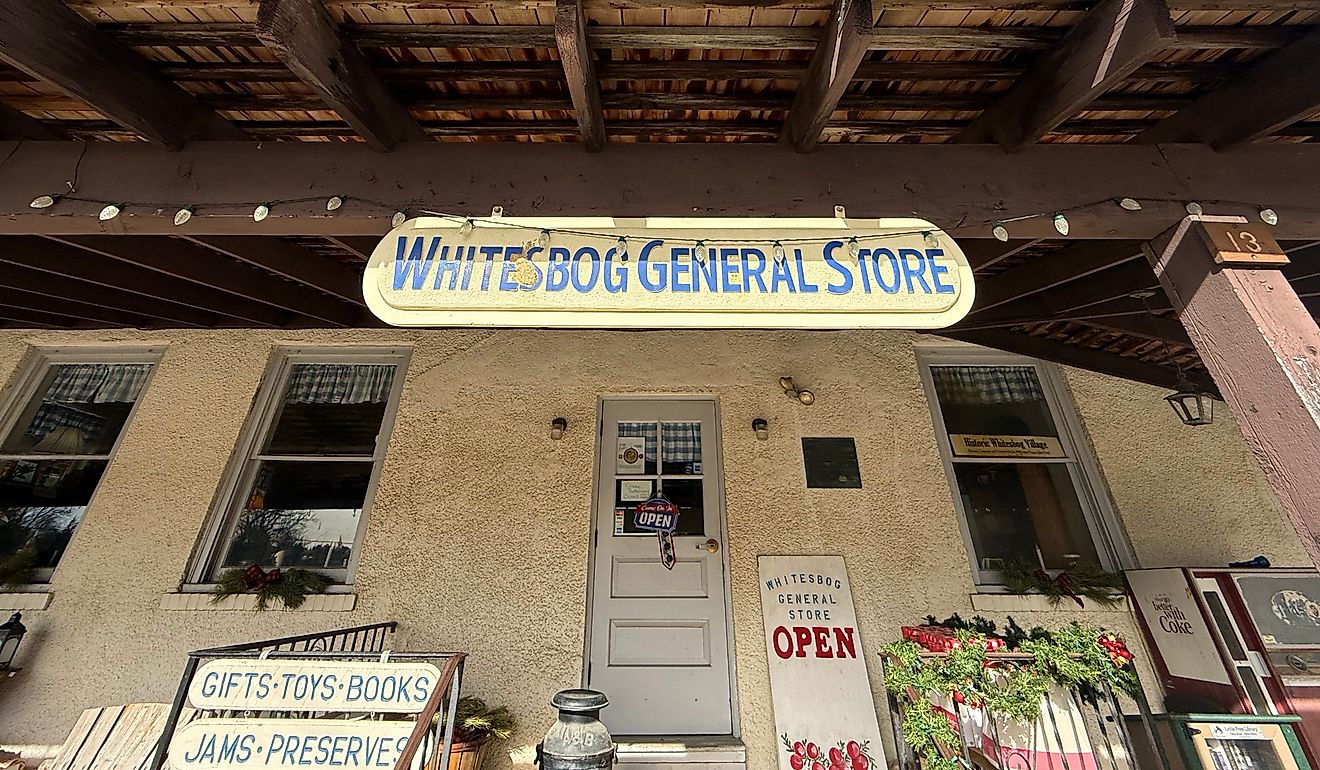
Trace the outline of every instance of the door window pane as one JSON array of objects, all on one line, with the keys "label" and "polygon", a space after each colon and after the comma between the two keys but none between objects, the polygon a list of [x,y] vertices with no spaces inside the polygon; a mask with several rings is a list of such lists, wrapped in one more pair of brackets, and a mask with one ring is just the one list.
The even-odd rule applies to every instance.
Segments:
[{"label": "door window pane", "polygon": [[150,363],[60,363],[46,365],[34,390],[0,444],[0,560],[29,549],[32,553],[32,580],[48,580],[78,526],[108,464],[109,457],[143,389],[152,367]]},{"label": "door window pane", "polygon": [[704,535],[704,494],[703,481],[699,479],[681,479],[667,478],[662,481],[662,490],[666,497],[678,507],[680,512],[675,535]]},{"label": "door window pane", "polygon": [[[617,427],[618,437],[616,449],[616,471],[621,474],[635,474],[654,475],[656,471],[657,434],[658,430],[657,423],[651,422],[620,422]],[[639,446],[642,452],[640,458],[635,454]]]},{"label": "door window pane", "polygon": [[703,471],[701,463],[702,454],[700,422],[663,422],[661,426],[661,473],[667,475],[701,475]]}]

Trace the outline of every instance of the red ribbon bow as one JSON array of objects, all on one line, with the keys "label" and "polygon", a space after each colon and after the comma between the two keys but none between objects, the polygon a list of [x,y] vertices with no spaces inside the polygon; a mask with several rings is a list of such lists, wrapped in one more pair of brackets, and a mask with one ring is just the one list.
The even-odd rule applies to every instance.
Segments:
[{"label": "red ribbon bow", "polygon": [[279,568],[274,568],[268,572],[264,570],[257,564],[253,564],[245,568],[244,575],[246,585],[249,590],[259,590],[268,586],[280,583],[282,579],[282,574]]},{"label": "red ribbon bow", "polygon": [[1085,606],[1081,598],[1074,592],[1070,577],[1067,572],[1061,572],[1057,577],[1051,578],[1044,570],[1036,570],[1034,574],[1037,579],[1043,582],[1048,583],[1052,582],[1058,587],[1063,594],[1069,597],[1081,607]]}]

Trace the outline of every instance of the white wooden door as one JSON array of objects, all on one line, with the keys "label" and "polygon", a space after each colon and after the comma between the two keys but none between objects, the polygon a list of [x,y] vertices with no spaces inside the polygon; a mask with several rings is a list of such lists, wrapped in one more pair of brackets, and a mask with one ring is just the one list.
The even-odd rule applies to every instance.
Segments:
[{"label": "white wooden door", "polygon": [[[611,702],[601,718],[615,735],[661,735],[732,734],[732,716],[722,490],[714,400],[689,399],[613,399],[603,402],[597,487],[588,686],[607,694]],[[662,566],[657,535],[634,528],[633,509],[659,490],[680,510],[674,541],[677,561],[671,572]]]}]

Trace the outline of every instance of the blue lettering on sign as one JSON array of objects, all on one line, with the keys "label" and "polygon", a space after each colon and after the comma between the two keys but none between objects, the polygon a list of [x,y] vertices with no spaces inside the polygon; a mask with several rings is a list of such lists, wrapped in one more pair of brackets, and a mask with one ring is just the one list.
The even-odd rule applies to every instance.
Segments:
[{"label": "blue lettering on sign", "polygon": [[[769,258],[765,249],[752,246],[692,245],[667,242],[661,238],[646,240],[630,262],[615,247],[602,250],[588,245],[576,248],[505,245],[462,246],[442,243],[442,236],[397,236],[391,284],[394,291],[483,292],[560,292],[625,294],[632,291],[659,294],[711,293],[772,295],[825,293],[839,295],[878,293],[920,295],[956,294],[959,290],[951,274],[957,272],[943,249],[889,248],[882,246],[855,248],[855,258],[844,254],[845,241],[838,239],[793,247],[783,258]],[[238,685],[207,681],[202,687],[227,689]]]}]

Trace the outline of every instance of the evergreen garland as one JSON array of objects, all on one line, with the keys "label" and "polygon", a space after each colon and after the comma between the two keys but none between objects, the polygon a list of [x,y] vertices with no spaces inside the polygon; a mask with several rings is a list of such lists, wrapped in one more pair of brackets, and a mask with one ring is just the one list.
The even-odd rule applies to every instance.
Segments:
[{"label": "evergreen garland", "polygon": [[1003,576],[1006,589],[1013,594],[1039,593],[1045,596],[1053,607],[1058,607],[1067,597],[1082,603],[1077,597],[1084,597],[1104,607],[1112,608],[1122,604],[1122,593],[1125,587],[1123,574],[1115,572],[1108,572],[1096,566],[1083,563],[1052,578],[1038,568],[1019,561],[1009,561],[1004,564]]},{"label": "evergreen garland", "polygon": [[960,770],[960,736],[943,711],[934,707],[931,697],[949,697],[972,708],[985,708],[991,714],[1034,724],[1039,715],[1042,701],[1056,685],[1073,691],[1093,704],[1101,696],[1104,685],[1133,695],[1140,686],[1125,647],[1123,656],[1112,651],[1123,644],[1115,636],[1074,623],[1052,632],[1038,627],[1026,632],[1011,618],[1003,638],[1009,651],[1035,656],[1033,660],[998,660],[987,653],[987,641],[994,633],[994,624],[979,616],[968,622],[955,615],[939,624],[954,629],[959,644],[944,655],[923,657],[924,649],[910,640],[896,641],[882,648],[881,654],[888,659],[884,685],[901,705],[904,741],[916,752],[926,770]]},{"label": "evergreen garland", "polygon": [[256,610],[265,611],[272,601],[278,599],[286,609],[296,609],[302,605],[308,596],[324,592],[332,581],[320,573],[303,569],[291,569],[280,573],[278,579],[264,581],[253,587],[246,570],[241,568],[232,568],[221,573],[212,592],[212,605],[230,596],[252,593],[256,596]]},{"label": "evergreen garland", "polygon": [[29,543],[8,556],[0,560],[0,586],[5,590],[13,590],[21,586],[32,582],[32,577],[37,561],[37,553],[35,547]]}]

